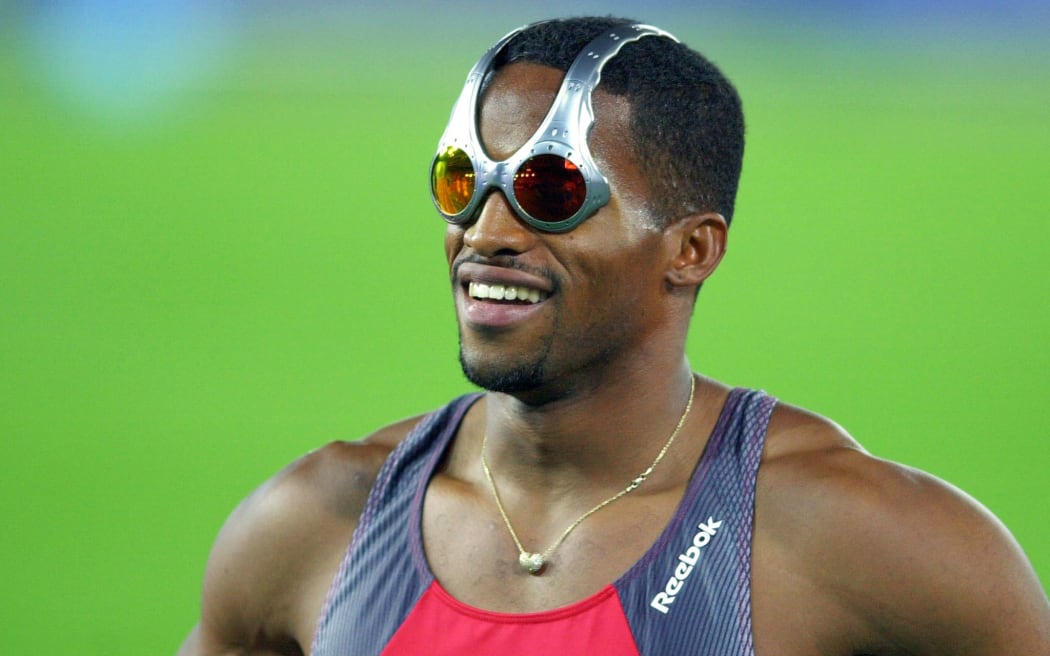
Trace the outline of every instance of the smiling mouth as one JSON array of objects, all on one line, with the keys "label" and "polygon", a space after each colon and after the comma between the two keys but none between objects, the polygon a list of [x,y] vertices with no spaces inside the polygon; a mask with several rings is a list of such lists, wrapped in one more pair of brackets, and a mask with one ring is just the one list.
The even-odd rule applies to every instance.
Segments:
[{"label": "smiling mouth", "polygon": [[538,303],[548,298],[548,293],[536,289],[514,285],[488,284],[477,282],[469,282],[467,291],[470,297],[477,300],[494,301],[509,303],[530,304]]}]

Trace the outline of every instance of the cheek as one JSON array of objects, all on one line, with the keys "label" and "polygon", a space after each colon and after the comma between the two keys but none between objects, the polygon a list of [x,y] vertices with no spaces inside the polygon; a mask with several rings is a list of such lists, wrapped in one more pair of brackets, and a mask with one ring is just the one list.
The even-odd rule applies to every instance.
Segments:
[{"label": "cheek", "polygon": [[450,224],[446,229],[444,241],[444,246],[447,262],[451,265],[458,253],[462,250],[463,244],[464,228]]},{"label": "cheek", "polygon": [[634,316],[645,314],[661,303],[665,290],[665,272],[658,245],[651,240],[642,240],[630,248],[614,252],[602,262],[601,267],[588,272],[593,296],[599,305],[616,312]]},{"label": "cheek", "polygon": [[604,257],[592,259],[579,265],[580,277],[588,299],[589,312],[599,313],[607,309],[619,312],[642,304],[650,300],[659,287],[660,277],[651,258],[637,255],[621,257],[619,253],[606,253]]}]

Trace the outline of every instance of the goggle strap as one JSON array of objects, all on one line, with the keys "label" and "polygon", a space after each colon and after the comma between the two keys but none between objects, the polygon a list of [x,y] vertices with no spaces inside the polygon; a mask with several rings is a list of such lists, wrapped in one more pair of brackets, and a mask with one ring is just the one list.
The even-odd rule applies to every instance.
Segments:
[{"label": "goggle strap", "polygon": [[[665,36],[677,42],[674,36],[658,28],[642,24],[613,28],[590,42],[583,48],[566,73],[563,83],[546,119],[537,132],[555,136],[564,135],[570,127],[580,130],[586,145],[586,137],[594,121],[592,95],[600,80],[602,70],[607,62],[616,56],[624,46],[647,36]],[[567,142],[573,135],[569,135],[568,139],[552,139],[571,145]],[[557,133],[551,132],[555,128],[559,128]]]}]

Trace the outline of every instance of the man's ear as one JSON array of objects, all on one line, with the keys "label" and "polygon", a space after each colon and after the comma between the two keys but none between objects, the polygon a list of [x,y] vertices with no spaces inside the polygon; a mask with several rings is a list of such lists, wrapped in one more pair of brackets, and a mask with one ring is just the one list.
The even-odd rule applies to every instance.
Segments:
[{"label": "man's ear", "polygon": [[721,214],[712,212],[686,216],[673,222],[666,231],[672,250],[672,256],[666,274],[666,282],[673,287],[685,287],[698,286],[711,275],[720,262],[726,250],[727,232],[727,222]]}]

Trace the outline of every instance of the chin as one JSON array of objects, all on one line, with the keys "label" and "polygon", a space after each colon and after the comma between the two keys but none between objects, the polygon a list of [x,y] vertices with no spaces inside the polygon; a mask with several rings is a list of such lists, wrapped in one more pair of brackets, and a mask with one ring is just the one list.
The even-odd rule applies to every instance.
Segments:
[{"label": "chin", "polygon": [[460,362],[464,375],[472,383],[488,391],[507,393],[519,393],[533,391],[543,386],[546,376],[543,358],[537,358],[531,361],[514,364],[501,361],[486,361],[482,358],[469,356],[460,348]]}]

